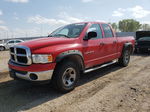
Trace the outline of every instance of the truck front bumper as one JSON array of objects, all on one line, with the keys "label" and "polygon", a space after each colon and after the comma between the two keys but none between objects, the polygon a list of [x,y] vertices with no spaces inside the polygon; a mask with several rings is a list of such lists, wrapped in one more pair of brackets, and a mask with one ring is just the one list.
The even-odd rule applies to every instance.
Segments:
[{"label": "truck front bumper", "polygon": [[32,81],[43,81],[50,80],[51,79],[53,74],[53,70],[44,71],[40,72],[31,72],[21,71],[10,69],[9,68],[10,76],[13,78],[18,78],[27,80]]},{"label": "truck front bumper", "polygon": [[9,64],[9,69],[10,77],[15,78],[23,79],[25,80],[32,81],[36,82],[34,81],[46,81],[51,79],[52,77],[55,65],[55,63],[51,64],[40,64],[42,65],[37,64],[28,66],[22,66],[15,64],[10,61],[9,60],[8,66]]}]

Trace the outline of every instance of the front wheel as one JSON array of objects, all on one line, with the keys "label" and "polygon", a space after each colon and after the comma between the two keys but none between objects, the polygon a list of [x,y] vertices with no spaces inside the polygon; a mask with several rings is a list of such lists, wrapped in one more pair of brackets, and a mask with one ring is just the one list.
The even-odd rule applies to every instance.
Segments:
[{"label": "front wheel", "polygon": [[52,79],[52,83],[54,88],[59,91],[65,93],[70,91],[74,89],[76,85],[79,78],[79,68],[76,63],[69,61],[67,62],[63,62],[61,63],[57,66],[55,71],[54,72]]},{"label": "front wheel", "polygon": [[125,49],[123,52],[121,59],[120,57],[118,61],[119,65],[120,65],[124,67],[128,66],[130,59],[130,53],[131,55],[130,49]]}]

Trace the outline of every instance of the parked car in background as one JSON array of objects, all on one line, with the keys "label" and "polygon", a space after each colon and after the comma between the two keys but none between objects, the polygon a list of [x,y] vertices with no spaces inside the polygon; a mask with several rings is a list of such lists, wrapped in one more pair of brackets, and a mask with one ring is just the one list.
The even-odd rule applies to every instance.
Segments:
[{"label": "parked car in background", "polygon": [[19,43],[23,42],[25,41],[18,39],[14,39],[16,40],[8,40],[6,43],[0,44],[0,51],[3,51],[9,49],[10,47],[14,47],[13,46],[18,44]]},{"label": "parked car in background", "polygon": [[137,31],[136,34],[136,39],[135,52],[141,52],[141,53],[150,51],[150,31]]}]

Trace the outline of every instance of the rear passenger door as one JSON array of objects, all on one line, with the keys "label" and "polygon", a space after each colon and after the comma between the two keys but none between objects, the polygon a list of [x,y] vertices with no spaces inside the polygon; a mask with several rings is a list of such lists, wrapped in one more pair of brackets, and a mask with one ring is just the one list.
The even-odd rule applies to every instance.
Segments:
[{"label": "rear passenger door", "polygon": [[103,30],[103,38],[104,36],[103,41],[103,46],[105,50],[104,55],[104,60],[105,62],[110,61],[116,58],[117,56],[117,42],[116,37],[115,37],[111,28],[108,24],[101,24],[101,26]]}]

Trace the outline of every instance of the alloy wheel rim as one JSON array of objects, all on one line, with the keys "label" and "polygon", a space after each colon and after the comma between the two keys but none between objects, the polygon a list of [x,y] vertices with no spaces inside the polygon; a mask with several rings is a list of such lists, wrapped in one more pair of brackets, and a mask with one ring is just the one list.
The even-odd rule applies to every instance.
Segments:
[{"label": "alloy wheel rim", "polygon": [[129,61],[129,56],[130,58],[129,51],[126,51],[125,54],[125,62],[128,63]]},{"label": "alloy wheel rim", "polygon": [[68,87],[74,84],[76,77],[76,72],[74,68],[67,68],[63,74],[63,77],[62,77],[64,85],[67,87]]}]

